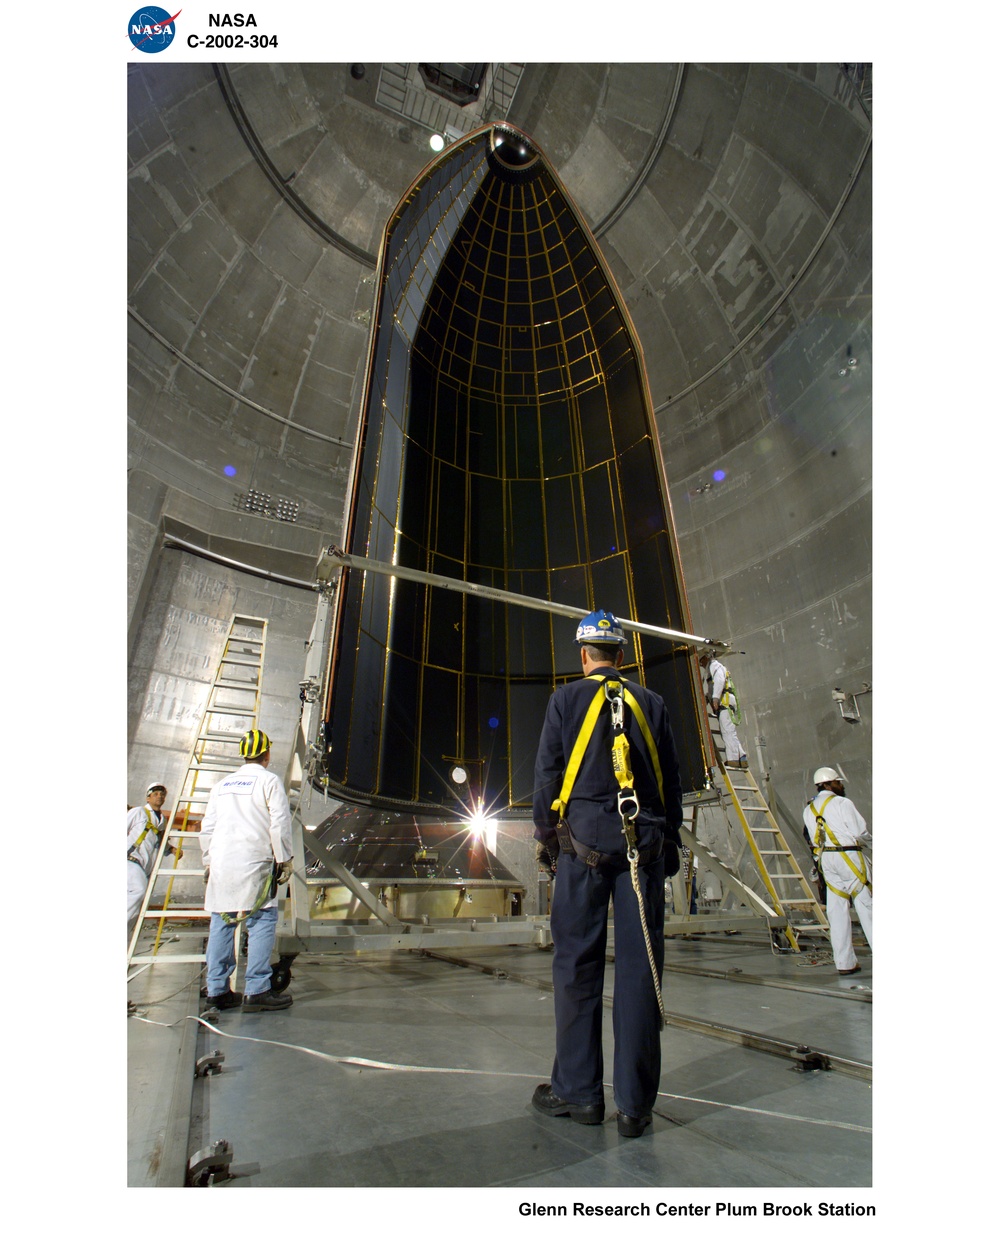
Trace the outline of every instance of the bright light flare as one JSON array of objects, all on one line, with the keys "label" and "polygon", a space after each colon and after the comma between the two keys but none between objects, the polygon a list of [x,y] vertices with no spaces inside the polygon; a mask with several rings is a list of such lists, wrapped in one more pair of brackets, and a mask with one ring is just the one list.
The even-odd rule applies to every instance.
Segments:
[{"label": "bright light flare", "polygon": [[464,814],[466,818],[466,828],[469,834],[474,840],[484,843],[491,854],[495,854],[496,850],[498,826],[498,820],[487,813],[480,800],[473,810],[467,809]]}]

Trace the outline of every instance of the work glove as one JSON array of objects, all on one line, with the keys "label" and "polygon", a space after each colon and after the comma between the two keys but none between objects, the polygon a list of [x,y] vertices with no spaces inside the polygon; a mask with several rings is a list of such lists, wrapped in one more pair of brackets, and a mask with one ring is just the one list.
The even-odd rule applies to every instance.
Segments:
[{"label": "work glove", "polygon": [[203,880],[206,885],[209,882],[210,868],[206,866],[203,873]]},{"label": "work glove", "polygon": [[535,858],[538,870],[546,872],[550,878],[554,878],[559,851],[558,842],[554,839],[547,843],[536,840]]},{"label": "work glove", "polygon": [[280,884],[286,883],[292,874],[292,870],[293,860],[277,863],[278,872],[277,883]]}]

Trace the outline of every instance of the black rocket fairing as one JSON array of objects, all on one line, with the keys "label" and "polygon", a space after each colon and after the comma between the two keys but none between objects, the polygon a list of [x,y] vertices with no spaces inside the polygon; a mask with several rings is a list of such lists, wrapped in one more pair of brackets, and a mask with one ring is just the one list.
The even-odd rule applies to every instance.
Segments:
[{"label": "black rocket fairing", "polygon": [[[609,610],[627,619],[688,631],[686,604],[643,362],[635,331],[593,238],[544,156],[525,136],[507,126],[488,126],[450,146],[417,178],[390,218],[383,239],[345,548],[351,554],[553,602]],[[450,774],[460,765],[473,794],[491,810],[525,815],[531,804],[534,754],[548,697],[559,681],[580,675],[573,621],[540,610],[356,570],[344,571],[336,618],[326,713],[326,772],[332,792],[363,803],[412,811],[453,809],[460,792]],[[633,632],[626,653],[627,674],[661,692],[670,710],[687,792],[702,789],[706,772],[695,669],[689,649]]]}]

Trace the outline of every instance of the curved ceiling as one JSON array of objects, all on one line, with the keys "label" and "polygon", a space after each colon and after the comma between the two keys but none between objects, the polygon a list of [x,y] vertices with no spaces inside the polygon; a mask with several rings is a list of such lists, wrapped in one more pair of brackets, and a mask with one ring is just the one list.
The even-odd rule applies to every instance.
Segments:
[{"label": "curved ceiling", "polygon": [[[246,485],[300,488],[304,510],[330,521],[339,515],[370,313],[372,271],[386,217],[431,155],[425,129],[374,104],[379,66],[369,66],[359,82],[345,65],[135,66],[130,69],[130,309],[138,371],[177,418],[219,426],[242,452],[236,475]],[[704,418],[814,312],[824,268],[842,261],[838,225],[857,226],[850,199],[866,169],[871,127],[862,101],[837,66],[553,65],[526,68],[509,115],[544,151],[597,234],[645,345],[651,388],[658,412],[691,396],[680,421]],[[188,483],[195,495],[219,498],[216,463],[185,438],[194,467]],[[244,443],[259,443],[298,471],[275,476]],[[145,447],[157,442],[174,454],[169,431],[145,426]]]}]

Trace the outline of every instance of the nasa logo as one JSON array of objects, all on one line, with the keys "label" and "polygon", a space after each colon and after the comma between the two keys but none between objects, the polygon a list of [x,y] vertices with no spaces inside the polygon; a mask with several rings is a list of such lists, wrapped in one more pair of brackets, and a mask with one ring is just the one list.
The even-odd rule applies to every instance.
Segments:
[{"label": "nasa logo", "polygon": [[175,33],[175,22],[181,11],[171,16],[166,10],[151,6],[135,12],[128,22],[128,34],[134,48],[145,53],[153,54],[164,51],[173,41]]}]

